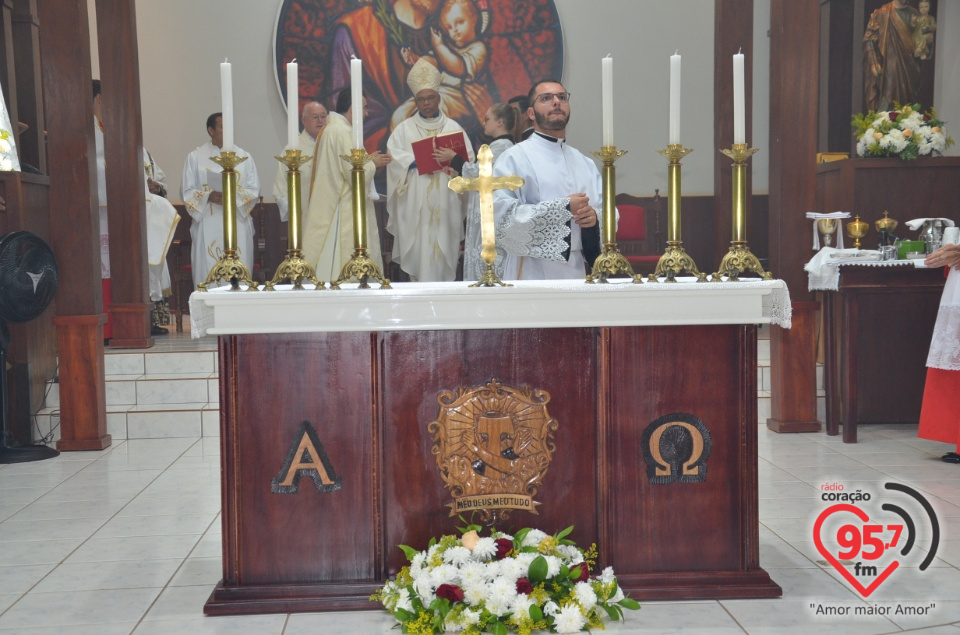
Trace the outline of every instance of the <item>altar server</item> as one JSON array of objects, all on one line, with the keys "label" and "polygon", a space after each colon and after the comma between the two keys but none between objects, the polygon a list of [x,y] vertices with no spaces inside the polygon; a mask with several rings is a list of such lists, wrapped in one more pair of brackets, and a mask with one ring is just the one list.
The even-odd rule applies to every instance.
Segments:
[{"label": "altar server", "polygon": [[928,368],[923,397],[918,433],[921,438],[952,444],[955,448],[941,457],[944,462],[960,464],[960,382],[960,343],[957,336],[960,328],[960,245],[947,244],[926,257],[925,264],[932,267],[948,267],[948,276],[941,298],[940,307],[926,364]]},{"label": "altar server", "polygon": [[[182,196],[187,210],[193,220],[191,228],[192,249],[191,260],[194,285],[204,282],[209,272],[216,264],[223,252],[223,199],[221,181],[222,168],[210,159],[220,154],[223,143],[222,113],[214,113],[207,118],[207,131],[210,136],[210,141],[200,146],[189,154],[184,165],[182,181]],[[251,272],[253,264],[253,244],[254,226],[251,213],[258,199],[260,187],[256,168],[252,157],[238,146],[234,146],[233,150],[239,156],[248,158],[235,168],[239,176],[236,192],[236,220],[238,257]]]},{"label": "altar server", "polygon": [[494,165],[494,176],[518,175],[525,180],[524,186],[514,191],[503,189],[495,191],[496,246],[505,253],[504,280],[582,279],[600,252],[599,218],[594,205],[600,204],[602,189],[601,176],[594,162],[565,142],[566,127],[570,117],[570,94],[559,82],[548,80],[536,83],[529,93],[530,107],[528,112],[534,121],[534,133],[526,140],[505,151]]}]

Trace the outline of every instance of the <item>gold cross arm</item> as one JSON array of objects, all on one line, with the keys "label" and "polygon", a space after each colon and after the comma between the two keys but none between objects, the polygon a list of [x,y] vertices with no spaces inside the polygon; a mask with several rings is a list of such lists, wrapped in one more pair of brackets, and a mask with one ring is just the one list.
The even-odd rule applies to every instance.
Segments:
[{"label": "gold cross arm", "polygon": [[472,178],[456,177],[448,183],[450,189],[460,194],[470,191],[479,191],[481,220],[482,260],[487,265],[492,266],[496,259],[493,200],[493,191],[500,189],[516,190],[524,184],[524,180],[516,175],[494,177],[492,173],[493,154],[489,146],[485,144],[478,151],[479,176]]}]

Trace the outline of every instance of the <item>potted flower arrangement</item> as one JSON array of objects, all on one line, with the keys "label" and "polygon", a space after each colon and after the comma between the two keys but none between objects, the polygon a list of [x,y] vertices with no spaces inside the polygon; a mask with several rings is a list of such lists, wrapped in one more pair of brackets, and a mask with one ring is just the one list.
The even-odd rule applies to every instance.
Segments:
[{"label": "potted flower arrangement", "polygon": [[922,156],[934,156],[942,154],[945,148],[953,144],[953,139],[948,136],[944,128],[944,122],[939,119],[934,108],[923,114],[920,104],[904,105],[894,104],[894,110],[877,112],[872,110],[855,116],[852,123],[857,141],[857,155],[861,157],[898,157],[904,160],[912,160]]},{"label": "potted flower arrangement", "polygon": [[591,628],[604,629],[603,615],[615,620],[623,619],[623,609],[639,610],[640,604],[622,594],[611,567],[591,578],[590,571],[596,560],[596,545],[583,552],[568,538],[573,526],[551,536],[537,529],[524,528],[511,535],[494,530],[490,536],[480,537],[480,526],[469,525],[460,529],[462,536],[447,535],[431,540],[426,550],[418,551],[405,545],[400,546],[410,563],[370,599],[381,603],[399,621],[403,633],[414,635],[434,635],[446,632],[461,632],[466,635],[519,633],[527,635],[539,629],[557,633],[574,633]]}]

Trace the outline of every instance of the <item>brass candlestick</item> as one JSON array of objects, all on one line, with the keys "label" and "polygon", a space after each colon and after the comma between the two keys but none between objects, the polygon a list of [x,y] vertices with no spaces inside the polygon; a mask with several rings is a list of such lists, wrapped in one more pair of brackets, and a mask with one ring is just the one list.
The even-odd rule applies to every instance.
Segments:
[{"label": "brass candlestick", "polygon": [[714,282],[722,282],[722,276],[726,275],[730,281],[738,281],[740,273],[751,270],[766,280],[772,279],[771,273],[764,271],[758,260],[748,247],[746,237],[746,161],[760,149],[752,148],[745,144],[734,144],[730,150],[721,148],[721,152],[733,160],[733,238],[729,251],[721,261],[718,271],[711,276]]},{"label": "brass candlestick", "polygon": [[616,232],[617,226],[615,201],[616,193],[616,182],[614,162],[628,152],[624,150],[617,150],[616,146],[602,146],[601,150],[592,154],[602,160],[603,237],[603,245],[601,253],[597,258],[590,273],[586,278],[586,283],[608,283],[607,278],[622,272],[629,276],[634,284],[642,284],[642,277],[635,274],[627,259],[620,253],[616,243]]},{"label": "brass candlestick", "polygon": [[682,144],[670,144],[665,148],[656,151],[668,160],[669,189],[668,194],[668,223],[667,246],[664,253],[659,260],[654,273],[649,276],[649,282],[658,282],[658,276],[665,276],[665,282],[676,282],[676,275],[684,271],[696,276],[698,282],[706,282],[706,274],[699,271],[691,256],[687,254],[682,246],[681,229],[682,158],[694,150],[683,147]]},{"label": "brass candlestick", "polygon": [[367,234],[366,203],[366,191],[364,165],[371,158],[363,148],[353,148],[349,156],[341,154],[341,158],[352,165],[351,185],[353,202],[354,222],[353,229],[355,244],[354,252],[350,260],[343,268],[338,278],[330,284],[332,289],[340,289],[340,283],[355,278],[360,282],[359,288],[364,289],[370,288],[367,282],[368,278],[372,278],[378,281],[382,290],[391,288],[389,279],[384,278],[379,268],[367,254],[366,239]]},{"label": "brass candlestick", "polygon": [[221,151],[220,155],[210,159],[222,167],[222,196],[224,239],[224,252],[203,283],[198,284],[198,291],[205,292],[210,283],[225,280],[230,282],[230,291],[241,291],[240,282],[246,282],[249,291],[256,291],[258,285],[252,279],[249,271],[237,255],[236,190],[239,175],[234,169],[248,157],[239,157],[234,151]]},{"label": "brass candlestick", "polygon": [[288,244],[287,257],[278,267],[272,280],[265,285],[265,291],[273,291],[276,284],[288,280],[293,283],[293,290],[303,290],[303,281],[307,280],[315,284],[317,290],[324,289],[324,282],[317,278],[314,267],[302,257],[302,214],[301,205],[300,166],[310,160],[311,156],[302,156],[300,149],[287,149],[282,156],[274,157],[287,167],[287,183],[289,211],[288,220]]},{"label": "brass candlestick", "polygon": [[450,190],[461,194],[471,190],[479,193],[481,221],[481,258],[485,265],[485,270],[478,281],[468,286],[473,287],[512,286],[499,278],[494,268],[496,258],[493,192],[497,189],[507,189],[516,190],[524,184],[524,180],[516,175],[493,177],[493,153],[489,146],[484,143],[477,154],[479,169],[479,177],[472,178],[456,177],[447,184]]}]

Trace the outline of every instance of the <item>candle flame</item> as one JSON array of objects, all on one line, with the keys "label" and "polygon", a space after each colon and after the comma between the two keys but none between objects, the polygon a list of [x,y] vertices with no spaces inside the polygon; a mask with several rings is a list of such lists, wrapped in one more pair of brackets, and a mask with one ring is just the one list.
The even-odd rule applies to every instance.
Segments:
[{"label": "candle flame", "polygon": [[226,56],[224,62],[225,63],[229,62],[228,61],[228,59]]},{"label": "candle flame", "polygon": [[676,49],[675,54],[675,55],[679,55],[679,49]]}]

